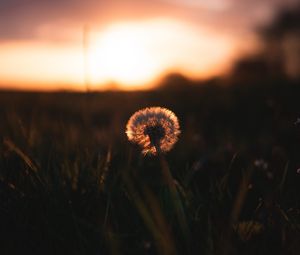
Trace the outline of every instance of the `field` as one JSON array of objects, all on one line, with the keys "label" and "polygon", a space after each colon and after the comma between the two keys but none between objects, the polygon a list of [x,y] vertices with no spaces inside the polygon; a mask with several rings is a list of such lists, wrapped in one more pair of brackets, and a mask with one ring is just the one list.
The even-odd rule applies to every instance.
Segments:
[{"label": "field", "polygon": [[[289,82],[273,83],[224,87],[213,85],[196,88],[137,92],[73,93],[69,92],[43,93],[2,91],[0,97],[0,254],[153,254],[234,254],[300,254],[300,124],[295,123],[300,116],[300,85]],[[177,195],[175,198],[163,180],[161,162],[157,157],[142,156],[139,147],[128,142],[125,132],[126,123],[134,112],[146,106],[160,106],[169,108],[178,116],[182,132],[178,142],[165,157],[173,177]]]}]

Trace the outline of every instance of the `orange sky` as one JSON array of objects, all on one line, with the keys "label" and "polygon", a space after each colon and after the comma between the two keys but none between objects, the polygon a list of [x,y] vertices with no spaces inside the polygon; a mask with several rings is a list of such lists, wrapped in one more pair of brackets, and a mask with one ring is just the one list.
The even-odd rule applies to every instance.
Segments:
[{"label": "orange sky", "polygon": [[[205,78],[226,73],[234,59],[244,52],[251,51],[257,47],[255,37],[252,31],[255,26],[268,22],[272,19],[276,9],[280,8],[282,4],[279,0],[268,1],[264,0],[259,1],[213,0],[209,1],[199,0],[168,0],[138,1],[130,0],[100,1],[90,0],[86,1],[72,0],[52,1],[22,0],[10,0],[1,2],[0,15],[0,84],[5,87],[46,90],[51,89],[75,89],[84,90],[87,80],[90,89],[107,89],[109,84],[118,84],[119,89],[145,89],[150,87],[160,78],[169,72],[179,72],[191,78]],[[88,46],[84,55],[83,40],[83,28],[85,24],[89,27],[87,35]],[[288,0],[284,4],[294,4],[294,0]]]}]

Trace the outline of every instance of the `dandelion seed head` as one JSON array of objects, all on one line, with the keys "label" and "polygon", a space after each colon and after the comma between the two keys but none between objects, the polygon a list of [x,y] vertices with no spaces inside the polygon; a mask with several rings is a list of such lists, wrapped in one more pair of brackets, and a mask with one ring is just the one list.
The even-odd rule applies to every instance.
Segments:
[{"label": "dandelion seed head", "polygon": [[129,120],[126,127],[126,133],[129,140],[130,141],[137,144],[142,148],[142,152],[144,155],[148,154],[157,155],[156,147],[162,152],[166,152],[172,149],[173,145],[177,142],[180,132],[180,128],[179,124],[178,119],[175,114],[171,111],[165,108],[159,107],[150,107],[138,111],[133,114]]}]

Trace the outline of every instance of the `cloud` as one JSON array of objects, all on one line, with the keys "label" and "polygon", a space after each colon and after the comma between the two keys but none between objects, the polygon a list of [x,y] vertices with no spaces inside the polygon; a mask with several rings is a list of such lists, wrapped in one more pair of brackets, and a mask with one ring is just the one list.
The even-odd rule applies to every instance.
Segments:
[{"label": "cloud", "polygon": [[113,21],[148,19],[154,17],[165,16],[178,18],[197,26],[206,27],[217,30],[221,33],[234,33],[238,34],[241,31],[248,31],[259,22],[265,22],[272,17],[276,9],[280,8],[283,4],[288,5],[294,4],[298,0],[288,0],[284,1],[278,0],[213,0],[209,1],[199,0],[154,0],[150,1],[146,0],[117,0],[111,1],[83,0],[0,0],[0,40],[26,40],[30,39],[63,40],[74,39],[74,34],[67,32],[79,29],[83,24],[88,23],[97,26],[101,26]]}]

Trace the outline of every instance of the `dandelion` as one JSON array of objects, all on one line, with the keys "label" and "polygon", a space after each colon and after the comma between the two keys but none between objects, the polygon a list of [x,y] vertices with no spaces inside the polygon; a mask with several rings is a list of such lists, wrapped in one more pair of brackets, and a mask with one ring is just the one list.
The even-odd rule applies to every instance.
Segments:
[{"label": "dandelion", "polygon": [[178,119],[174,113],[166,108],[156,107],[150,107],[138,111],[133,114],[129,120],[126,127],[126,133],[130,142],[137,143],[142,149],[142,153],[158,156],[161,166],[163,180],[168,192],[165,194],[169,194],[173,205],[172,211],[175,211],[181,230],[188,241],[189,231],[186,218],[180,197],[177,191],[176,182],[173,178],[167,162],[163,154],[171,149],[177,141],[180,133],[180,128]]},{"label": "dandelion", "polygon": [[162,152],[166,152],[172,149],[173,145],[177,142],[180,132],[180,128],[179,124],[178,119],[175,114],[171,111],[165,108],[157,107],[150,107],[138,111],[133,114],[129,120],[126,127],[126,133],[128,138],[130,142],[137,143],[142,149],[142,154],[149,154],[156,155]]}]

